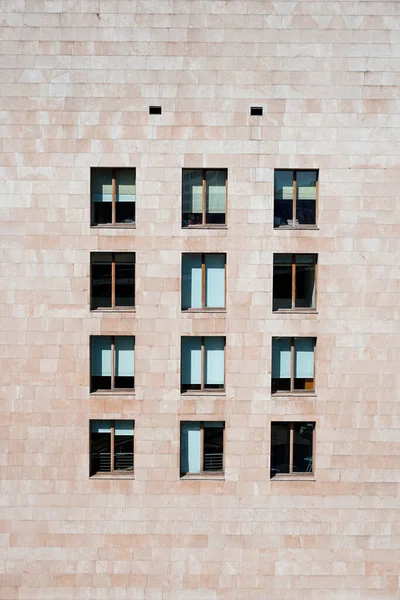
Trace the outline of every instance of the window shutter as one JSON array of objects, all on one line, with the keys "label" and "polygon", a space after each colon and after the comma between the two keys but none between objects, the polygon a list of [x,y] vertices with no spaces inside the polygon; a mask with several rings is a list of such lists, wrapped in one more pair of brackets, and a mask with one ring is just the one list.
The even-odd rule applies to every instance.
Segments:
[{"label": "window shutter", "polygon": [[111,377],[111,336],[97,336],[92,338],[91,372],[93,376]]},{"label": "window shutter", "polygon": [[291,343],[290,338],[274,338],[272,344],[272,377],[278,379],[290,379],[291,375]]},{"label": "window shutter", "polygon": [[187,254],[182,257],[182,309],[195,308],[201,308],[202,304],[202,265],[201,254]]},{"label": "window shutter", "polygon": [[294,340],[295,358],[295,378],[314,378],[314,338],[297,338]]},{"label": "window shutter", "polygon": [[95,202],[112,202],[112,170],[101,170],[99,171],[92,171],[92,200]]},{"label": "window shutter", "polygon": [[181,375],[183,384],[201,384],[201,337],[182,337]]},{"label": "window shutter", "polygon": [[207,171],[206,175],[207,195],[207,213],[226,213],[226,171]]},{"label": "window shutter", "polygon": [[134,337],[115,337],[115,376],[134,377]]},{"label": "window shutter", "polygon": [[224,385],[224,355],[225,339],[222,337],[207,337],[204,339],[205,349],[205,384],[210,385]]},{"label": "window shutter", "polygon": [[210,254],[205,256],[206,280],[206,307],[221,308],[225,307],[225,255],[219,254]]},{"label": "window shutter", "polygon": [[117,170],[116,173],[117,190],[116,199],[117,202],[135,202],[135,172],[132,170],[127,170]]},{"label": "window shutter", "polygon": [[181,473],[200,473],[200,422],[185,422],[181,424]]}]

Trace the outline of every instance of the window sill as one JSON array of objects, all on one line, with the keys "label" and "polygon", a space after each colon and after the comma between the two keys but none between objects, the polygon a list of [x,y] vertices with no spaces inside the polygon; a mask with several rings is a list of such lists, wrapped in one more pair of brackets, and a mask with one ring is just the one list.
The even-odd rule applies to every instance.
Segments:
[{"label": "window sill", "polygon": [[127,396],[134,397],[136,393],[132,390],[97,390],[93,392],[90,392],[90,396]]},{"label": "window sill", "polygon": [[190,390],[192,391],[185,392],[181,392],[181,397],[187,397],[206,396],[226,396],[226,391],[217,391],[219,390],[213,391],[196,391]]},{"label": "window sill", "polygon": [[202,230],[206,229],[219,230],[226,230],[228,229],[227,225],[216,225],[209,224],[205,225],[196,225],[182,226],[182,229],[187,230],[196,230],[200,229]]},{"label": "window sill", "polygon": [[108,313],[136,313],[136,308],[134,307],[120,307],[116,308],[91,308],[90,311],[92,313],[103,313],[101,312]]},{"label": "window sill", "polygon": [[277,474],[269,480],[274,481],[304,481],[315,482],[316,478],[314,474],[308,474],[306,473],[302,475],[298,474]]},{"label": "window sill", "polygon": [[182,309],[182,313],[184,314],[191,313],[227,313],[226,308],[213,308],[209,307],[211,308],[196,308]]},{"label": "window sill", "polygon": [[180,480],[193,480],[197,481],[208,480],[213,480],[224,481],[225,479],[224,473],[201,473],[197,474],[195,473],[191,474],[189,473],[180,477]]},{"label": "window sill", "polygon": [[312,390],[306,390],[304,391],[295,391],[287,392],[281,391],[273,393],[271,393],[271,397],[272,399],[276,397],[280,398],[283,397],[300,397],[304,398],[311,397],[317,397],[316,391]]},{"label": "window sill", "polygon": [[276,231],[281,230],[319,230],[319,227],[316,225],[298,225],[292,226],[284,225],[286,226],[282,226],[274,227],[275,232]]},{"label": "window sill", "polygon": [[136,223],[130,223],[122,224],[124,223],[121,223],[117,224],[111,224],[91,225],[90,228],[93,229],[136,229]]},{"label": "window sill", "polygon": [[311,309],[303,308],[305,309],[298,308],[294,308],[296,309],[282,309],[272,310],[273,314],[318,314],[318,310],[309,308]]},{"label": "window sill", "polygon": [[132,473],[108,473],[96,474],[89,477],[89,479],[94,480],[115,480],[124,479],[133,480],[135,479],[134,472],[130,472]]}]

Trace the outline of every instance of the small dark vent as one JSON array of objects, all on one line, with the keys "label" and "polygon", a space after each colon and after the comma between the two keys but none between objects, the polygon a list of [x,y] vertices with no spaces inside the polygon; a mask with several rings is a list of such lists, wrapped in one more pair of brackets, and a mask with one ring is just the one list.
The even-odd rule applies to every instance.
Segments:
[{"label": "small dark vent", "polygon": [[262,116],[263,114],[263,107],[257,107],[253,106],[250,108],[250,112],[251,116]]},{"label": "small dark vent", "polygon": [[158,115],[162,113],[162,107],[160,106],[149,106],[149,114],[156,114]]}]

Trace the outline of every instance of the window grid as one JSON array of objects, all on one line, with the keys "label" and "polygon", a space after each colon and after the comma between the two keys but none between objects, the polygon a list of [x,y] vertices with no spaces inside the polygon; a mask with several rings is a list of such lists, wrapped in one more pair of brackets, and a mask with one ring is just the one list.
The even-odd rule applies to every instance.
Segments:
[{"label": "window grid", "polygon": [[[315,223],[310,226],[315,226],[318,222],[318,209],[319,187],[319,169],[277,169],[274,171],[283,172],[281,171],[293,172],[293,195],[292,199],[293,203],[293,213],[292,218],[293,224],[283,226],[286,228],[296,228],[309,227],[310,225],[296,223],[297,207],[297,173],[312,171],[316,174],[316,188],[315,211]],[[275,189],[274,191],[274,204],[275,202]],[[274,227],[279,228],[284,227],[282,226]]]},{"label": "window grid", "polygon": [[[221,310],[225,310],[226,306],[226,291],[227,287],[226,276],[227,278],[226,269],[226,254],[222,253],[192,253],[195,254],[201,254],[201,271],[202,269],[201,278],[201,308],[184,308],[181,310],[188,311],[193,311],[191,312],[202,310],[210,311]],[[211,254],[212,255],[217,254],[221,254],[225,257],[224,274],[224,307],[207,307],[206,304],[206,256]],[[186,253],[187,255],[191,253]],[[182,280],[181,283],[182,286]]]},{"label": "window grid", "polygon": [[[128,338],[132,337],[135,342],[135,340],[134,336],[117,336],[113,335],[111,336],[103,336],[106,337],[110,337],[111,341],[111,388],[103,390],[95,390],[98,392],[128,392],[132,393],[135,388],[125,388],[115,387],[115,337],[124,337]],[[104,337],[102,336],[92,336],[91,351],[91,355],[93,352],[93,340],[97,337]],[[91,382],[93,376],[91,370],[90,377]],[[92,355],[89,363],[92,364]],[[133,362],[135,359],[133,353]],[[134,344],[135,349],[135,343]]]},{"label": "window grid", "polygon": [[[222,468],[217,470],[205,469],[205,456],[204,433],[205,429],[209,424],[214,422],[208,421],[197,421],[200,426],[200,471],[195,473],[189,472],[181,476],[189,475],[211,476],[215,474],[223,474],[225,470],[225,447],[226,443],[225,422],[223,422],[222,443]],[[181,432],[182,430],[182,421],[181,423]]]},{"label": "window grid", "polygon": [[[274,312],[282,312],[286,310],[295,311],[304,311],[308,312],[312,311],[316,311],[317,280],[317,254],[312,254],[314,261],[313,263],[314,267],[314,278],[315,294],[314,307],[302,307],[296,306],[296,257],[303,255],[298,253],[292,253],[291,256],[291,275],[292,279],[291,296],[291,309],[279,308],[274,310]],[[274,260],[273,267],[281,265],[286,263],[279,263],[279,255],[278,253],[276,263]],[[273,293],[274,295],[274,288]]]},{"label": "window grid", "polygon": [[[201,378],[200,389],[193,389],[183,390],[184,386],[181,381],[181,393],[186,393],[192,395],[201,392],[212,393],[225,391],[226,385],[226,338],[223,336],[192,336],[195,337],[200,337],[201,351]],[[224,343],[224,377],[223,388],[215,388],[205,387],[205,340],[208,337],[223,337]],[[182,353],[182,340],[186,338],[181,338],[181,355]],[[182,366],[182,354],[181,356],[181,368]]]},{"label": "window grid", "polygon": [[[303,473],[294,470],[294,440],[295,426],[300,424],[303,422],[272,422],[270,426],[279,425],[289,425],[289,473],[282,473],[283,476],[292,475],[298,477],[304,477],[304,475],[312,476],[314,475],[315,455],[315,422],[312,422],[313,426],[312,433],[312,452],[307,470]],[[270,453],[270,460],[272,453],[272,447]],[[271,429],[271,436],[272,434],[272,427]]]},{"label": "window grid", "polygon": [[[217,227],[226,226],[228,207],[228,178],[226,169],[219,169],[212,168],[208,169],[197,169],[202,171],[202,223],[197,225],[186,225],[185,228],[198,227]],[[207,223],[206,217],[207,211],[207,180],[206,182],[207,171],[217,171],[225,174],[225,192],[226,196],[225,215],[225,224],[217,224]]]},{"label": "window grid", "polygon": [[[92,440],[92,434],[91,427],[92,421],[89,421],[90,454],[90,472],[92,477],[100,474],[112,474],[120,476],[126,474],[122,469],[115,470],[115,423],[121,420],[110,420],[110,426],[111,430],[110,435],[110,471],[100,471],[92,473],[93,469],[93,463]],[[133,475],[134,463],[134,453],[135,435],[132,435],[132,470],[129,472],[131,476]],[[133,430],[135,430],[135,422],[136,421],[132,420],[133,426]]]},{"label": "window grid", "polygon": [[111,223],[96,223],[94,217],[93,199],[92,198],[94,181],[96,172],[106,171],[110,169],[104,168],[92,168],[91,173],[91,225],[96,227],[103,226],[114,226],[131,228],[135,226],[136,218],[135,214],[136,208],[136,197],[134,203],[134,212],[133,221],[129,223],[120,222],[116,220],[116,206],[117,202],[116,198],[117,194],[117,177],[116,175],[117,171],[125,171],[132,172],[133,177],[136,185],[136,168],[123,168],[119,167],[117,168],[111,168],[111,178],[112,183],[111,188],[111,194],[112,198],[111,203]]},{"label": "window grid", "polygon": [[[136,262],[135,253],[128,253],[112,252],[103,254],[111,254],[111,307],[101,307],[97,308],[93,307],[93,263],[91,259],[91,293],[90,300],[91,310],[131,310],[135,308],[135,298],[133,304],[128,306],[124,306],[116,305],[116,255],[121,254],[129,254],[132,256],[132,260],[129,264],[133,264],[135,270]],[[104,253],[92,253],[91,256],[92,258],[97,255],[99,256]],[[136,274],[134,270],[134,296],[135,294],[135,278]]]},{"label": "window grid", "polygon": [[[290,390],[278,390],[274,393],[281,393],[279,394],[290,393],[296,392],[294,393],[304,394],[311,393],[315,392],[315,348],[316,344],[315,342],[315,338],[312,338],[314,343],[313,362],[313,368],[314,374],[312,386],[312,389],[308,389],[304,390],[295,388],[295,339],[303,339],[300,337],[289,337],[290,341],[290,348],[291,352],[290,363]],[[272,338],[275,339],[280,339],[278,338]]]}]

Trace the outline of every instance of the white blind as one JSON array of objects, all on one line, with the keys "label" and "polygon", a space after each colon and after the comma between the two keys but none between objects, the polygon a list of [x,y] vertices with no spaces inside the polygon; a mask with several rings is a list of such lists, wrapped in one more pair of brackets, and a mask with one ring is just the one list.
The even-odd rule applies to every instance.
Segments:
[{"label": "white blind", "polygon": [[201,254],[184,254],[182,258],[182,309],[195,308],[201,308],[202,304],[202,265]]},{"label": "white blind", "polygon": [[295,378],[314,378],[314,338],[297,338],[294,340],[295,358]]},{"label": "white blind", "polygon": [[121,337],[119,336],[115,338],[115,375],[118,376],[130,377],[134,376],[134,338],[129,336]]},{"label": "white blind", "polygon": [[207,204],[207,213],[226,213],[226,171],[207,171],[206,176]]},{"label": "white blind", "polygon": [[129,435],[133,436],[134,432],[134,424],[133,420],[122,420],[120,421],[115,421],[114,430],[115,428],[115,436],[125,436]]},{"label": "white blind", "polygon": [[293,200],[293,171],[283,171],[275,170],[274,177],[274,196],[276,200]]},{"label": "white blind", "polygon": [[200,422],[183,422],[181,425],[181,445],[180,452],[181,464],[180,469],[182,473],[200,473]]},{"label": "white blind", "polygon": [[108,170],[92,170],[92,200],[95,202],[112,202],[112,172],[109,168]]},{"label": "white blind", "polygon": [[222,337],[207,337],[204,339],[205,351],[205,384],[212,385],[224,385],[224,355],[225,339]]},{"label": "white blind", "polygon": [[93,376],[111,376],[111,336],[97,336],[92,338],[91,372]]},{"label": "white blind", "polygon": [[316,171],[297,171],[297,196],[298,200],[316,200]]},{"label": "white blind", "polygon": [[202,170],[183,170],[183,179],[182,184],[183,188],[182,192],[183,204],[183,213],[202,213],[202,180],[203,174]]},{"label": "white blind", "polygon": [[135,202],[135,171],[132,169],[124,169],[122,170],[116,170],[116,182],[117,186],[116,193],[117,191],[116,200],[118,202]]},{"label": "white blind", "polygon": [[91,423],[91,432],[96,433],[110,433],[111,431],[111,421],[109,420],[92,420]]},{"label": "white blind", "polygon": [[273,338],[272,343],[272,377],[274,378],[287,379],[291,377],[291,343],[290,338]]},{"label": "white blind", "polygon": [[205,257],[206,278],[205,283],[206,287],[205,291],[206,299],[206,307],[221,308],[225,306],[225,255],[221,254],[207,254]]},{"label": "white blind", "polygon": [[182,384],[201,384],[201,337],[182,337],[181,370]]}]

